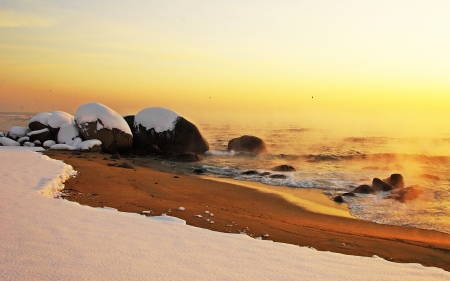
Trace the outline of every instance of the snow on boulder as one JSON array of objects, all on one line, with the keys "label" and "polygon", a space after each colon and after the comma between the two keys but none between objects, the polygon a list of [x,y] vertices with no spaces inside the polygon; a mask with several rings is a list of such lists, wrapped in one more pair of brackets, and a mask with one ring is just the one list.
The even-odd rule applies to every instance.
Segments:
[{"label": "snow on boulder", "polygon": [[0,137],[0,146],[20,146],[19,142],[16,142],[16,141],[6,137]]},{"label": "snow on boulder", "polygon": [[34,143],[34,142],[38,140],[41,143],[43,143],[48,140],[52,139],[50,132],[48,128],[45,128],[43,129],[29,132],[27,135],[29,137],[29,141]]},{"label": "snow on boulder", "polygon": [[16,140],[27,135],[30,131],[28,128],[18,126],[14,126],[12,127],[11,127],[7,135],[7,137],[8,137],[12,139]]},{"label": "snow on boulder", "polygon": [[133,144],[133,136],[130,128],[123,117],[113,110],[104,105],[97,103],[89,103],[79,107],[75,115],[75,122],[78,127],[81,134],[86,140],[97,139],[102,142],[102,150],[110,153],[131,151]]},{"label": "snow on boulder", "polygon": [[58,133],[57,138],[57,142],[61,144],[65,144],[72,145],[75,139],[79,137],[80,135],[77,125],[73,124],[66,124],[61,127]]},{"label": "snow on boulder", "polygon": [[4,133],[0,131],[0,137],[5,137],[5,134]]},{"label": "snow on boulder", "polygon": [[70,124],[74,124],[74,116],[68,113],[61,111],[54,111],[50,112],[51,116],[48,119],[48,127],[53,136],[56,136],[60,128],[65,125]]},{"label": "snow on boulder", "polygon": [[47,112],[43,112],[37,114],[29,120],[28,126],[30,130],[35,131],[41,130],[48,127],[48,120],[51,115],[52,114]]},{"label": "snow on boulder", "polygon": [[52,140],[48,140],[44,142],[43,145],[44,148],[48,149],[52,146],[56,144],[56,142]]},{"label": "snow on boulder", "polygon": [[133,129],[135,141],[135,148],[145,152],[149,152],[161,150],[164,153],[184,153],[188,152],[203,153],[209,149],[209,145],[196,126],[174,112],[168,109],[159,107],[150,107],[140,111],[135,117]]},{"label": "snow on boulder", "polygon": [[96,139],[90,139],[92,140],[88,140],[84,141],[77,145],[77,149],[80,150],[84,151],[99,152],[101,151],[101,145],[102,145],[101,141],[100,141]]}]

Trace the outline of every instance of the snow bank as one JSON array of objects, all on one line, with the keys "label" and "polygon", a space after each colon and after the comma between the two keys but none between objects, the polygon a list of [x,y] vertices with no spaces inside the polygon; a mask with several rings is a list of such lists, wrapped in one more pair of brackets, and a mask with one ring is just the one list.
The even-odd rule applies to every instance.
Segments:
[{"label": "snow bank", "polygon": [[48,125],[52,127],[53,128],[59,128],[67,124],[72,124],[74,123],[74,119],[73,115],[67,113],[62,111],[52,111],[50,117],[48,117]]},{"label": "snow bank", "polygon": [[174,128],[179,116],[178,114],[168,109],[159,107],[151,107],[142,110],[136,114],[134,124],[135,127],[142,125],[147,130],[154,129],[158,133],[166,131],[172,131]]},{"label": "snow bank", "polygon": [[91,103],[80,106],[77,110],[75,116],[75,122],[81,126],[85,123],[90,122],[95,122],[100,119],[102,124],[99,123],[97,129],[99,130],[103,128],[111,129],[115,128],[120,130],[128,134],[132,135],[131,130],[123,117],[113,110],[106,106],[98,103]]},{"label": "snow bank", "polygon": [[70,166],[42,155],[25,150],[0,148],[0,195],[1,226],[0,231],[0,280],[212,280],[394,280],[450,280],[450,273],[436,268],[429,268],[416,264],[399,264],[389,262],[377,257],[372,258],[349,256],[326,252],[319,252],[312,249],[285,244],[253,239],[245,235],[220,233],[188,226],[182,220],[169,217],[148,218],[137,214],[123,213],[105,208],[92,208],[63,200],[50,198],[62,188],[62,182],[74,173]]}]

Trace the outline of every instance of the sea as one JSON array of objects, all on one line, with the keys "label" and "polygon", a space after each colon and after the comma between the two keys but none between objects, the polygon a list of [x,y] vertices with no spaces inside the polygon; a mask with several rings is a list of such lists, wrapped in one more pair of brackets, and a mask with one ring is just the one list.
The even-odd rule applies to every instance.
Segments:
[{"label": "sea", "polygon": [[[389,198],[390,192],[379,192],[375,194],[359,194],[355,197],[343,197],[348,206],[350,214],[359,219],[385,224],[407,226],[450,233],[450,136],[432,137],[403,137],[381,132],[338,133],[338,129],[310,128],[292,124],[262,125],[219,123],[202,123],[197,125],[203,135],[209,141],[210,149],[203,157],[203,161],[191,163],[175,163],[163,162],[174,168],[177,172],[192,173],[196,170],[202,170],[206,176],[234,179],[238,181],[252,181],[274,186],[283,186],[294,189],[319,189],[332,200],[335,196],[352,191],[359,185],[370,184],[374,178],[386,179],[392,174],[402,174],[406,186],[415,186],[425,191],[418,198],[402,202]],[[265,140],[269,153],[260,155],[252,155],[227,151],[228,140],[243,135],[253,135]],[[36,113],[0,112],[0,131],[6,132],[12,125],[27,126],[29,120]],[[296,169],[292,172],[273,172],[272,168],[279,165],[290,165]],[[287,178],[279,179],[264,176],[264,172],[283,174]],[[245,171],[257,171],[259,174],[245,175]]]}]

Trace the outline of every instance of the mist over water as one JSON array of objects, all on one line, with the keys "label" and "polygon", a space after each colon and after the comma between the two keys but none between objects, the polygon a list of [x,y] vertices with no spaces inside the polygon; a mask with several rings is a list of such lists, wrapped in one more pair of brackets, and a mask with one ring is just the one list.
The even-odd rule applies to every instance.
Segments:
[{"label": "mist over water", "polygon": [[[339,194],[350,191],[362,184],[370,184],[375,177],[385,179],[395,172],[403,175],[406,186],[418,185],[425,192],[416,199],[403,203],[388,198],[389,192],[365,195],[360,194],[356,197],[344,197],[349,207],[351,214],[358,218],[385,224],[404,225],[450,233],[450,137],[408,137],[396,135],[389,132],[369,132],[342,130],[338,128],[318,128],[279,123],[275,124],[257,124],[247,125],[235,123],[231,124],[201,123],[197,126],[210,144],[210,149],[200,162],[184,163],[161,161],[166,165],[177,172],[192,173],[194,169],[202,169],[206,175],[231,178],[238,180],[261,182],[268,185],[285,186],[292,188],[314,188],[322,190],[330,199]],[[243,135],[253,135],[262,138],[266,143],[269,153],[261,155],[252,155],[229,152],[227,146],[229,140]],[[0,131],[7,132],[12,125],[27,126],[29,120],[35,113],[0,112]],[[271,167],[285,164],[295,167],[296,172],[272,172]],[[286,175],[286,179],[276,179],[259,175],[264,172]],[[243,175],[243,171],[256,170],[259,174]]]}]

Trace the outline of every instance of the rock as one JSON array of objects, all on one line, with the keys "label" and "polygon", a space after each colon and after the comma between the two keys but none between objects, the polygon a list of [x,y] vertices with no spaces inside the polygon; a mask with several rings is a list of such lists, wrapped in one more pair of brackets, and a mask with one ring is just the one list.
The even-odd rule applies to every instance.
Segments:
[{"label": "rock", "polygon": [[121,159],[121,156],[120,155],[116,153],[117,154],[112,154],[110,157],[110,159]]},{"label": "rock", "polygon": [[51,115],[52,114],[47,112],[43,112],[37,114],[29,120],[28,126],[31,131],[38,131],[43,129],[48,128],[48,119]]},{"label": "rock", "polygon": [[30,131],[28,128],[18,126],[14,126],[12,127],[11,127],[6,137],[7,137],[13,140],[17,140],[22,137],[26,136]]},{"label": "rock", "polygon": [[43,143],[43,147],[47,149],[48,149],[52,148],[50,147],[56,144],[56,142],[52,140],[48,140]]},{"label": "rock", "polygon": [[281,174],[275,174],[268,176],[273,179],[286,179],[286,176]]},{"label": "rock", "polygon": [[29,137],[27,136],[23,137],[22,137],[17,140],[17,142],[19,142],[22,146],[25,142],[29,141]]},{"label": "rock", "polygon": [[361,185],[355,188],[353,192],[355,193],[359,193],[368,194],[372,192],[372,190],[371,186],[364,184],[365,185]]},{"label": "rock", "polygon": [[234,138],[228,142],[228,151],[243,152],[247,152],[257,154],[263,153],[267,153],[267,148],[263,140],[259,138],[254,136],[245,135],[238,138]]},{"label": "rock", "polygon": [[126,115],[128,116],[123,116],[124,120],[126,121],[132,132],[133,134],[134,132],[133,128],[134,128],[135,115]]},{"label": "rock", "polygon": [[61,127],[68,124],[74,124],[74,116],[68,113],[61,111],[53,111],[49,113],[51,114],[48,118],[48,128],[55,141],[57,138],[58,133]]},{"label": "rock", "polygon": [[272,171],[274,171],[289,172],[296,171],[295,168],[289,165],[280,165],[278,166],[274,167],[273,166]]},{"label": "rock", "polygon": [[356,197],[356,194],[352,192],[347,192],[345,193],[344,193],[340,196],[354,197]]},{"label": "rock", "polygon": [[15,140],[5,137],[0,137],[0,144],[3,146],[20,146],[20,143],[15,141]]},{"label": "rock", "polygon": [[87,140],[96,139],[101,141],[102,150],[109,153],[126,152],[132,149],[133,143],[133,136],[130,128],[124,118],[113,110],[104,105],[97,103],[89,103],[79,107],[75,115],[75,122],[83,138]]},{"label": "rock", "polygon": [[155,150],[155,145],[161,152],[170,154],[191,152],[201,154],[209,150],[209,145],[195,125],[171,110],[159,107],[151,107],[142,110],[136,115],[133,128],[135,141],[135,148],[147,152],[151,152]]},{"label": "rock", "polygon": [[40,143],[41,144],[47,141],[52,139],[52,137],[48,128],[46,128],[36,131],[32,131],[27,134],[28,138],[29,136],[29,141],[35,143],[36,145],[35,141],[39,141]]},{"label": "rock", "polygon": [[267,176],[271,174],[270,172],[263,172],[259,175],[262,176]]},{"label": "rock", "polygon": [[404,188],[405,186],[403,178],[404,177],[400,174],[392,174],[390,177],[384,180],[387,183],[395,189],[400,188]]},{"label": "rock", "polygon": [[59,144],[63,144],[72,145],[75,141],[76,139],[80,137],[80,133],[78,128],[76,124],[68,124],[61,126],[59,130],[56,139],[56,140]]},{"label": "rock", "polygon": [[425,192],[423,190],[418,188],[418,187],[411,186],[411,187],[397,189],[393,190],[389,196],[387,198],[395,199],[396,200],[402,203],[403,203],[407,200],[412,200],[416,199],[419,195],[423,194]]},{"label": "rock", "polygon": [[198,154],[189,152],[187,153],[178,153],[170,156],[169,159],[170,161],[185,162],[194,162],[201,161],[202,159]]},{"label": "rock", "polygon": [[376,192],[377,191],[389,191],[393,189],[393,186],[385,182],[378,178],[374,178],[372,182],[372,190]]},{"label": "rock", "polygon": [[115,166],[117,167],[129,169],[133,169],[135,168],[131,165],[127,163],[122,163]]},{"label": "rock", "polygon": [[259,173],[255,170],[247,170],[249,171],[245,171],[241,174],[244,175],[259,175]]},{"label": "rock", "polygon": [[193,173],[197,174],[201,174],[205,173],[205,171],[201,169],[197,168],[193,170]]},{"label": "rock", "polygon": [[343,197],[339,195],[339,196],[334,197],[333,200],[335,202],[339,203],[343,203],[344,201]]}]

